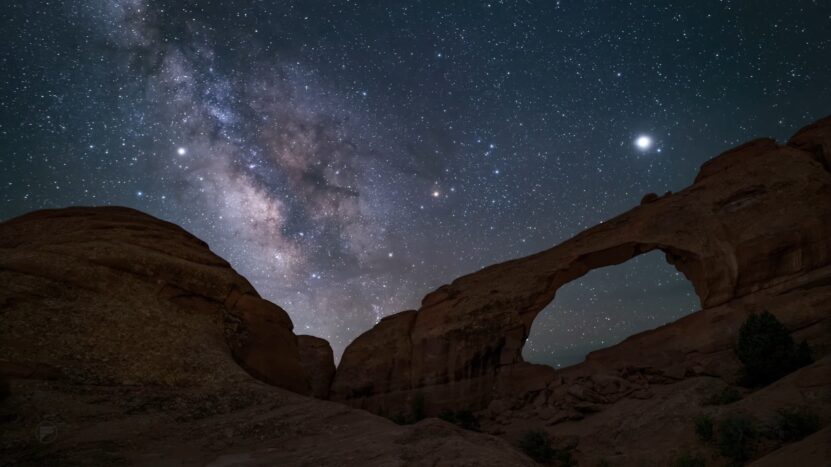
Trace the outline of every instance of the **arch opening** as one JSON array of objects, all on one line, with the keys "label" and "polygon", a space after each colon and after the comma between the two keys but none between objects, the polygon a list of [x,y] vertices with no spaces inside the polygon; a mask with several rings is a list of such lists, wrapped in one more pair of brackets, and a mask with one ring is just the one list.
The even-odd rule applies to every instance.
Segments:
[{"label": "arch opening", "polygon": [[547,365],[558,369],[582,362],[589,352],[611,346],[635,334],[672,322],[701,308],[701,303],[692,282],[668,262],[661,250],[657,249],[637,256],[619,264],[593,269],[557,289],[555,298],[534,317],[529,334],[522,349],[522,357],[527,362]]}]

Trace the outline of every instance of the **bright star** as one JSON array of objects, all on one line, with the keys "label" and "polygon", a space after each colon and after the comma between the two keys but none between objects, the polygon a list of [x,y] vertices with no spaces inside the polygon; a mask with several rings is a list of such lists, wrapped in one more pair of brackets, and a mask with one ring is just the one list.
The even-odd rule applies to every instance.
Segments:
[{"label": "bright star", "polygon": [[177,154],[181,156],[185,155],[187,151],[186,148],[182,147],[179,147],[177,150]]},{"label": "bright star", "polygon": [[646,135],[641,135],[635,140],[635,144],[638,149],[643,150],[647,150],[652,146],[653,142],[652,138]]},{"label": "bright star", "polygon": [[435,198],[438,198],[440,196],[440,192],[437,190],[432,192],[432,196]]}]

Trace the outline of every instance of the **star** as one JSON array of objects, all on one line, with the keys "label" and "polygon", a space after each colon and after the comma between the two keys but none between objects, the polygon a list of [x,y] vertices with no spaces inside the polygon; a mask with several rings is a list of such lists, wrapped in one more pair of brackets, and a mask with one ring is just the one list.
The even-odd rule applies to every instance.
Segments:
[{"label": "star", "polygon": [[647,135],[641,135],[636,138],[634,143],[637,148],[643,151],[648,150],[652,146],[653,142],[652,138]]},{"label": "star", "polygon": [[[133,0],[77,17],[60,8],[34,18],[26,8],[11,8],[3,60],[22,65],[3,68],[10,77],[0,88],[2,115],[28,115],[24,126],[0,117],[0,137],[6,150],[0,170],[0,220],[40,208],[79,204],[128,204],[180,225],[207,242],[266,298],[284,307],[298,328],[332,339],[335,356],[376,317],[371,305],[384,301],[383,314],[418,306],[424,292],[485,265],[543,250],[638,203],[642,193],[686,186],[709,155],[771,129],[778,138],[828,111],[822,103],[831,101],[831,70],[822,59],[831,49],[820,14],[805,19],[807,8],[781,8],[773,2],[760,2],[747,27],[772,33],[758,38],[768,66],[783,73],[758,73],[749,51],[700,38],[738,35],[731,14],[685,16],[680,46],[646,21],[632,23],[626,15],[599,14],[575,1],[564,14],[525,2],[490,2],[490,8],[471,8],[462,2],[415,2],[405,10],[375,11],[368,2],[353,2],[343,21],[327,21],[338,10],[326,2],[303,2],[296,22],[276,23],[283,12],[271,2],[260,2],[238,15],[233,2],[206,2],[199,8],[162,8],[163,0]],[[564,311],[548,322],[541,313],[536,326],[552,323],[548,332],[528,338],[535,354],[578,353],[642,329],[630,324],[637,315],[646,326],[681,315],[697,297],[681,274],[669,285],[661,270],[644,272],[647,284],[673,291],[665,311],[639,310],[652,305],[591,292],[599,284],[619,285],[654,300],[641,283],[625,277],[591,281],[560,291],[552,309]],[[656,21],[669,24],[681,18],[681,7],[650,11]],[[640,47],[615,47],[618,30],[637,37]],[[678,141],[702,141],[701,130],[723,142],[704,149]],[[712,70],[723,70],[727,58],[737,79],[712,79]],[[415,31],[430,39],[388,43],[390,38]],[[616,307],[607,327],[593,324],[594,315]],[[35,40],[56,29],[68,39],[54,43]],[[112,92],[100,92],[97,76],[105,68]],[[488,25],[487,40],[461,23]],[[804,49],[807,38],[817,39],[803,56],[784,52]],[[30,84],[32,66],[41,70],[37,89]],[[103,55],[96,44],[119,44]],[[73,108],[73,112],[52,114],[54,108]],[[246,50],[246,60],[239,59],[232,50]],[[612,157],[624,148],[632,158]],[[495,13],[511,3],[511,14]],[[584,41],[590,30],[599,40]],[[432,3],[443,4],[438,17]],[[766,22],[776,16],[775,30]]]}]

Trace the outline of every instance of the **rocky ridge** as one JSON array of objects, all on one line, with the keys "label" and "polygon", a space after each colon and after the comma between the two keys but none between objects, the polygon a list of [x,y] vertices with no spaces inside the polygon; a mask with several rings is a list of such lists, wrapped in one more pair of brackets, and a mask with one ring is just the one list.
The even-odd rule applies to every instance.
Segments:
[{"label": "rocky ridge", "polygon": [[[779,408],[809,406],[824,428],[794,444],[761,443],[752,458],[759,465],[778,465],[785,458],[813,465],[828,459],[831,408],[831,117],[800,130],[784,146],[763,138],[732,149],[704,164],[692,185],[677,193],[645,196],[639,206],[544,252],[489,267],[458,279],[425,296],[420,308],[389,316],[351,343],[336,370],[329,344],[320,338],[294,335],[287,312],[260,297],[250,284],[202,242],[177,226],[128,208],[72,208],[34,212],[0,224],[0,374],[4,398],[0,404],[0,465],[534,465],[516,447],[524,432],[542,430],[579,465],[665,465],[690,452],[705,458],[708,465],[724,465],[726,460],[696,438],[692,420],[703,415],[719,419],[739,414],[770,431]],[[558,287],[596,268],[616,264],[656,248],[691,281],[702,302],[702,310],[589,355],[584,363],[561,370],[522,361],[521,350],[536,314],[555,298]],[[796,340],[808,342],[816,361],[761,389],[735,388],[739,364],[734,352],[737,329],[751,313],[764,310],[778,317]],[[432,418],[404,427],[357,408],[389,416],[410,412],[417,400],[428,416],[447,410],[470,410],[484,433],[469,432]],[[739,398],[716,406],[705,401],[726,388],[738,390]]]},{"label": "rocky ridge", "polygon": [[38,211],[0,224],[0,377],[7,392],[0,403],[0,465],[315,465],[532,465],[530,460],[496,437],[464,431],[434,419],[409,427],[342,405],[302,396],[325,396],[334,370],[331,349],[323,339],[294,335],[288,315],[279,307],[259,297],[253,287],[201,241],[176,226],[131,209],[104,207]]},{"label": "rocky ridge", "polygon": [[[817,368],[827,369],[831,338],[831,116],[800,130],[784,145],[763,137],[732,149],[705,163],[691,186],[677,193],[645,196],[639,206],[543,252],[488,267],[457,279],[424,297],[420,308],[389,316],[351,343],[344,354],[333,381],[330,398],[378,413],[406,412],[416,398],[423,400],[428,413],[464,409],[476,411],[486,430],[515,441],[527,429],[542,427],[555,437],[573,440],[573,451],[580,460],[615,459],[614,465],[665,465],[683,448],[697,449],[690,420],[704,410],[700,400],[722,386],[735,384],[740,366],[734,352],[739,327],[752,312],[769,311],[785,324],[797,341],[806,340],[818,360],[816,366],[800,370],[792,376],[813,389],[789,392],[787,397],[770,396],[771,405],[737,404],[730,407],[766,418],[784,403],[814,406],[826,424],[829,418],[830,383],[821,377],[817,386],[809,386]],[[657,248],[694,285],[703,309],[673,323],[631,337],[617,345],[591,353],[584,363],[560,371],[522,361],[521,350],[536,315],[554,299],[558,288],[593,269],[616,264]],[[617,443],[600,442],[597,432]],[[759,392],[777,394],[778,385]]]}]

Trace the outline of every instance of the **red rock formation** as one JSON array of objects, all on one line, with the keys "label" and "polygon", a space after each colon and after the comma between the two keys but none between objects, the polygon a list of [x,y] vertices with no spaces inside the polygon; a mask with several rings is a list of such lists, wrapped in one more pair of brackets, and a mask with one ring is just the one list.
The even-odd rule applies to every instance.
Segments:
[{"label": "red rock formation", "polygon": [[[107,207],[103,208],[72,208],[34,212],[0,224],[0,306],[3,311],[3,325],[0,329],[0,353],[7,367],[51,368],[74,381],[99,384],[147,384],[188,385],[201,384],[239,371],[236,365],[230,365],[221,353],[230,353],[243,368],[263,381],[301,393],[310,391],[299,358],[291,321],[284,310],[260,298],[255,289],[224,260],[213,254],[206,244],[177,226],[131,209]],[[174,333],[186,334],[190,339],[172,339]]]},{"label": "red rock formation", "polygon": [[523,363],[520,352],[536,315],[554,298],[558,288],[591,270],[620,263],[651,250],[662,250],[670,262],[692,282],[704,309],[673,324],[634,337],[616,347],[591,354],[587,363],[569,372],[591,374],[601,368],[620,369],[630,364],[654,368],[653,380],[679,378],[698,372],[732,378],[736,365],[732,352],[737,328],[751,310],[768,309],[824,355],[829,346],[829,284],[831,280],[831,174],[828,169],[831,140],[831,118],[826,118],[798,132],[786,146],[767,139],[756,140],[724,153],[704,164],[693,185],[677,193],[648,198],[639,206],[544,252],[482,269],[443,286],[423,298],[421,309],[390,316],[354,341],[344,353],[332,387],[331,398],[371,410],[391,413],[405,409],[415,393],[424,394],[430,414],[445,408],[484,408],[493,400],[539,391],[556,379],[552,369]]},{"label": "red rock formation", "polygon": [[[334,370],[331,350],[324,340],[292,334],[292,323],[282,309],[260,298],[250,284],[200,241],[177,226],[126,208],[72,208],[32,213],[0,224],[0,420],[3,424],[0,440],[0,463],[19,466],[66,465],[198,465],[433,466],[437,465],[530,466],[535,463],[502,440],[480,433],[467,432],[438,420],[426,420],[414,426],[401,426],[365,412],[296,394],[261,382],[250,376],[300,393],[311,389],[322,397]],[[55,434],[54,439],[38,439],[42,427]]]},{"label": "red rock formation", "polygon": [[328,398],[329,391],[335,372],[334,354],[330,345],[325,339],[307,335],[300,335],[298,338],[298,346],[301,363],[306,374],[311,390],[311,394],[315,397],[323,399]]}]

